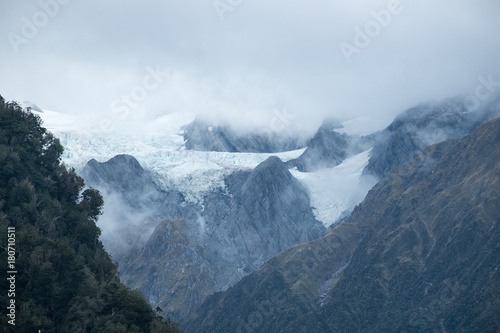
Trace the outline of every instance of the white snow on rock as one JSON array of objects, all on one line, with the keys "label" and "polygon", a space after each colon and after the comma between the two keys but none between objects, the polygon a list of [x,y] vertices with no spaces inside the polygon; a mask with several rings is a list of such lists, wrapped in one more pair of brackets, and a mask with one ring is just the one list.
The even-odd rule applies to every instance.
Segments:
[{"label": "white snow on rock", "polygon": [[153,173],[158,184],[165,188],[173,187],[185,194],[187,199],[198,203],[205,193],[224,186],[224,177],[236,170],[251,170],[270,156],[277,156],[286,161],[300,156],[305,149],[273,154],[213,152],[192,151],[184,149],[184,143],[181,128],[194,120],[194,116],[177,113],[165,115],[144,126],[143,134],[130,133],[106,133],[73,116],[45,110],[40,115],[44,121],[44,126],[58,137],[65,148],[63,155],[63,162],[77,170],[81,170],[89,160],[93,158],[100,162],[104,162],[119,154],[128,154],[134,156],[145,169]]},{"label": "white snow on rock", "polygon": [[[62,161],[77,170],[81,170],[89,160],[93,158],[100,162],[104,162],[119,154],[128,154],[134,156],[144,168],[152,173],[158,185],[164,188],[174,188],[182,192],[188,201],[200,202],[205,194],[215,189],[224,187],[224,177],[236,170],[250,170],[271,156],[277,156],[286,161],[300,156],[305,149],[273,154],[249,153],[207,152],[185,150],[181,128],[194,120],[194,115],[175,113],[162,116],[145,125],[142,132],[146,134],[128,133],[106,133],[75,116],[44,110],[43,113],[38,113],[44,122],[44,126],[58,137],[65,148]],[[291,170],[292,175],[304,184],[309,192],[315,217],[327,227],[329,227],[350,211],[361,201],[376,182],[374,178],[361,174],[368,162],[369,150],[349,158],[336,167],[309,173],[300,172],[295,169]]]},{"label": "white snow on rock", "polygon": [[346,159],[343,163],[335,167],[308,173],[297,171],[295,167],[291,172],[295,177],[305,185],[309,192],[311,203],[316,219],[322,222],[327,228],[339,220],[343,215],[351,212],[354,207],[362,201],[368,192],[376,184],[376,179],[371,176],[363,176],[362,172],[368,162],[370,149],[361,153]]}]

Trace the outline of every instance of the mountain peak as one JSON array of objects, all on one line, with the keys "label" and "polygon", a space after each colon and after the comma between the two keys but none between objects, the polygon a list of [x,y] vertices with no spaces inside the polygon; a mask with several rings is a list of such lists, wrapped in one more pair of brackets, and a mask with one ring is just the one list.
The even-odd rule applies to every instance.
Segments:
[{"label": "mountain peak", "polygon": [[275,156],[271,156],[265,160],[261,163],[255,168],[255,171],[258,172],[263,169],[272,168],[276,170],[286,170],[285,164],[283,162],[279,157]]},{"label": "mountain peak", "polygon": [[247,180],[243,186],[243,192],[253,187],[252,191],[256,190],[260,187],[270,186],[274,187],[278,187],[282,184],[288,184],[293,181],[296,181],[287,168],[285,163],[281,159],[276,156],[271,156],[257,166],[250,174]]},{"label": "mountain peak", "polygon": [[149,173],[142,167],[135,157],[124,154],[116,156],[105,162],[99,162],[94,159],[90,160],[83,169],[81,173],[87,184],[87,185],[99,188],[102,184],[107,184],[121,192],[132,193],[140,189],[145,192],[156,193],[157,189],[155,188],[153,180]]},{"label": "mountain peak", "polygon": [[109,165],[114,165],[123,163],[128,165],[134,169],[140,169],[144,170],[140,164],[134,156],[126,154],[120,154],[115,156],[106,162],[105,163]]}]

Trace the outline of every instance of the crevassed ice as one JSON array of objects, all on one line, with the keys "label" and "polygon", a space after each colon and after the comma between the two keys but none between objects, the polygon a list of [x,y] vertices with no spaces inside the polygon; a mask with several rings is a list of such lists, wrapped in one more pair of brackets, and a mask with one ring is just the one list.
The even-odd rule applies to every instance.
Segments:
[{"label": "crevassed ice", "polygon": [[56,135],[60,140],[65,149],[63,156],[63,162],[80,171],[89,160],[93,158],[100,162],[104,162],[119,154],[128,154],[134,156],[145,169],[151,171],[159,186],[166,188],[174,188],[185,194],[188,201],[199,202],[206,193],[217,188],[223,188],[225,176],[236,170],[251,170],[270,156],[277,156],[286,161],[300,156],[305,149],[274,154],[244,153],[210,152],[184,150],[184,144],[183,137],[180,133],[182,126],[186,125],[193,120],[194,116],[178,114],[169,114],[157,119],[152,123],[144,125],[145,134],[134,134],[118,133],[110,134],[104,133],[97,128],[81,122],[75,117],[51,111],[44,111],[40,115],[44,121],[44,126]]},{"label": "crevassed ice", "polygon": [[[205,194],[215,189],[224,187],[224,177],[236,170],[250,170],[271,156],[277,156],[286,161],[300,156],[305,149],[273,154],[247,153],[207,152],[184,150],[184,142],[180,130],[194,119],[193,115],[171,114],[160,117],[153,122],[145,125],[145,134],[107,134],[75,117],[55,112],[45,110],[40,115],[44,121],[44,125],[58,137],[65,148],[63,162],[80,171],[92,157],[102,163],[119,154],[128,154],[134,156],[145,169],[150,171],[158,185],[163,188],[174,188],[183,193],[188,201],[201,204]],[[304,173],[292,169],[291,174],[304,184],[308,190],[315,217],[327,227],[336,222],[343,214],[351,211],[355,205],[362,201],[368,191],[376,183],[375,179],[362,175],[362,171],[368,162],[369,150],[346,159],[342,164],[335,167],[310,173]]]}]

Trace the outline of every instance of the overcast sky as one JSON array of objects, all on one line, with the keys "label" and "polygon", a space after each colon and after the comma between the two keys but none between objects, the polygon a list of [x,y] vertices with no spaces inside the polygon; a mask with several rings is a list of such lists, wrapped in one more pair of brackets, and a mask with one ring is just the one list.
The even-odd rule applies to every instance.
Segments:
[{"label": "overcast sky", "polygon": [[320,0],[168,0],[164,1],[100,0],[70,0],[4,1],[0,5],[0,94],[9,100],[30,101],[45,109],[83,115],[96,121],[106,118],[132,121],[178,111],[209,115],[250,127],[281,126],[311,130],[327,115],[343,120],[364,116],[364,126],[383,126],[398,113],[422,101],[437,100],[459,94],[473,94],[480,76],[500,82],[500,0],[400,0],[356,0],[342,1]]}]

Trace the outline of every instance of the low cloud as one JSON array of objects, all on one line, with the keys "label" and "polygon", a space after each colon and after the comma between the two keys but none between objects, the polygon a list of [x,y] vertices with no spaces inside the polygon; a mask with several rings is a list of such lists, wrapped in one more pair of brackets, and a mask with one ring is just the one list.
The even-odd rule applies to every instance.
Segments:
[{"label": "low cloud", "polygon": [[[99,124],[102,119],[114,117],[113,103],[142,84],[149,68],[160,68],[169,75],[132,109],[128,121],[134,124],[169,112],[192,112],[233,123],[237,126],[257,129],[269,126],[275,111],[285,108],[296,116],[287,126],[294,131],[313,131],[325,116],[332,115],[343,121],[362,117],[382,128],[399,112],[422,101],[442,98],[474,91],[479,76],[500,78],[499,2],[495,0],[481,1],[380,0],[368,2],[359,0],[343,3],[319,1],[220,1],[233,8],[224,12],[223,21],[212,1],[193,0],[181,2],[96,1],[31,0],[21,2],[7,2],[0,5],[0,73],[0,93],[8,99],[29,100],[46,109],[83,115]],[[399,9],[393,13],[389,23],[379,23],[374,15],[393,8],[396,1]],[[360,50],[347,63],[342,43],[352,44]],[[355,46],[356,33],[371,34],[368,45]],[[28,43],[12,44],[12,34],[25,38]],[[38,30],[24,37],[30,23]]]}]

